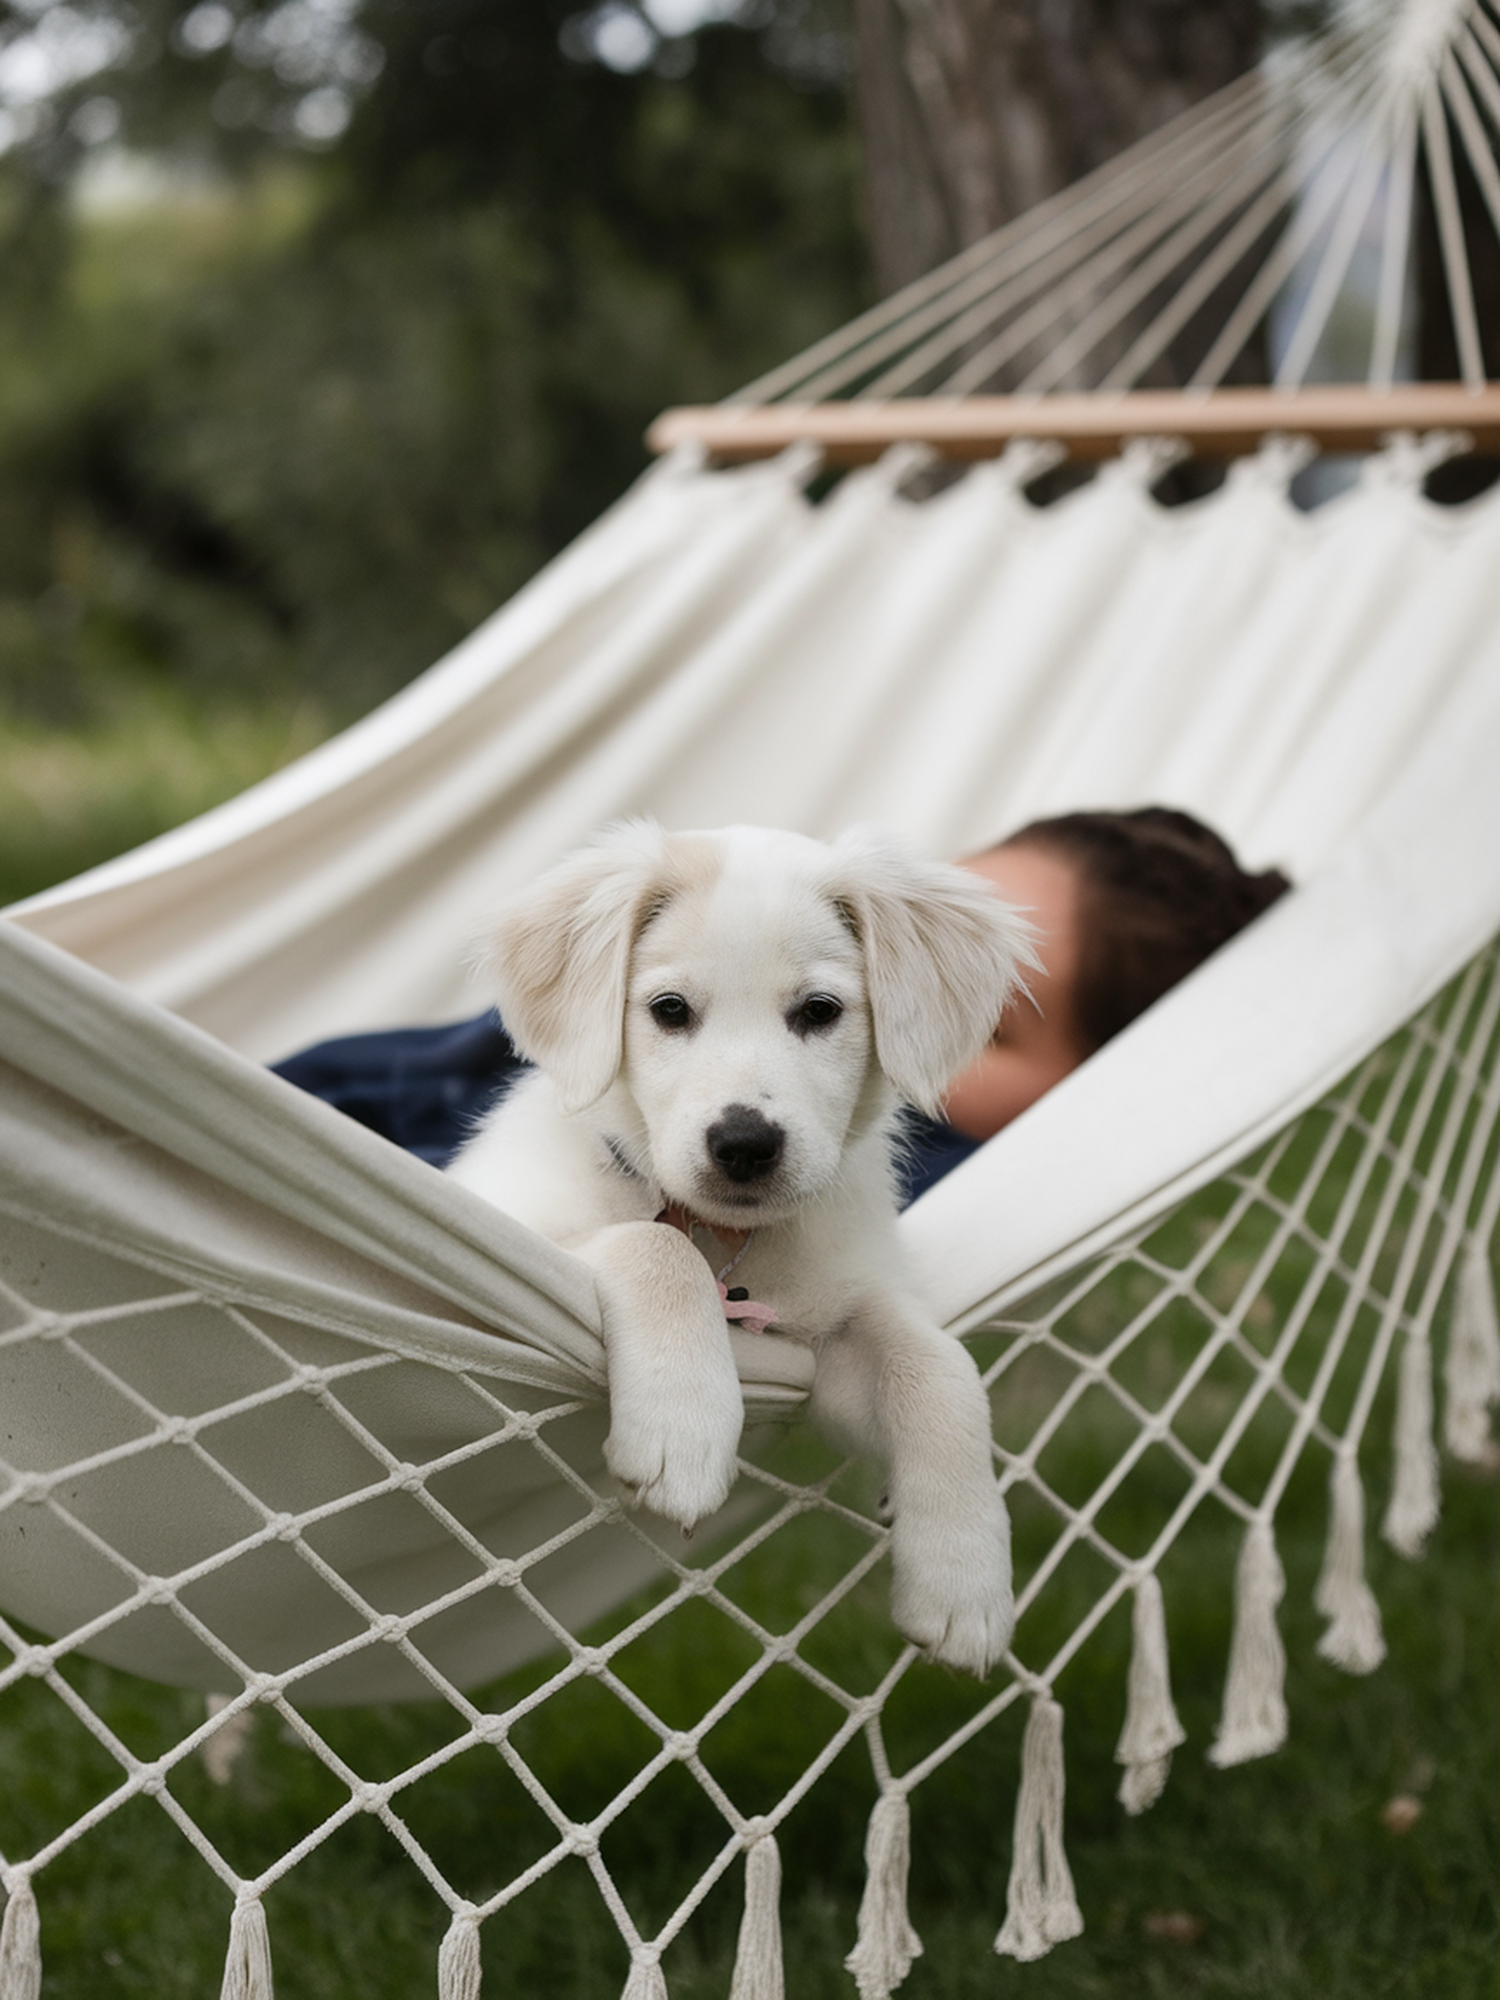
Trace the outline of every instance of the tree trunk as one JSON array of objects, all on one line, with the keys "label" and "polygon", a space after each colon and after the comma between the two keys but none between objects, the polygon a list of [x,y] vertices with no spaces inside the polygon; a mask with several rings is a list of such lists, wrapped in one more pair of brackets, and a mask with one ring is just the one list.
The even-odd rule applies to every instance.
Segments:
[{"label": "tree trunk", "polygon": [[1105,161],[1251,67],[1260,52],[1260,0],[854,0],[869,223],[878,282],[892,292]]}]

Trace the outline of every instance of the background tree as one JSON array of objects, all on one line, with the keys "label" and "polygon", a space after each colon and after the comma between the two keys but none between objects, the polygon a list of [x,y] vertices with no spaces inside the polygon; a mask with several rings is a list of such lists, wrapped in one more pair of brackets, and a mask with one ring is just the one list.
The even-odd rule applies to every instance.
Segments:
[{"label": "background tree", "polygon": [[[75,720],[150,678],[212,698],[311,690],[331,718],[356,712],[431,662],[611,501],[645,463],[642,430],[665,401],[715,398],[856,311],[868,294],[845,91],[815,17],[715,23],[669,37],[620,4],[581,14],[548,0],[371,0],[357,15],[320,0],[278,0],[268,9],[166,0],[100,1],[110,58],[11,116],[19,139],[1,165],[16,242],[32,246],[24,284],[11,258],[0,281],[0,467],[0,512],[15,530],[0,546],[0,703]],[[159,200],[131,212],[79,211],[68,190],[119,139],[176,174]],[[12,53],[71,6],[2,1]]]},{"label": "background tree", "polygon": [[1098,166],[1252,67],[1261,52],[1263,28],[1260,0],[853,0],[858,52],[858,95],[874,265],[882,290],[894,290]]}]

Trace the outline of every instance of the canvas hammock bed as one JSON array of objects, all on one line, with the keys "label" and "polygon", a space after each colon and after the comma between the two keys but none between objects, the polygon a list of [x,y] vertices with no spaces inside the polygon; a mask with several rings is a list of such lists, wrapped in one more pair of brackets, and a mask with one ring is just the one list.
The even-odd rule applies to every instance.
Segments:
[{"label": "canvas hammock bed", "polygon": [[[118,1771],[89,1811],[21,1853],[0,1842],[0,1994],[36,1995],[46,1867],[145,1793],[234,1900],[224,1992],[270,2000],[265,1896],[353,1815],[376,1816],[452,1915],[436,1974],[443,2000],[478,1994],[480,1927],[570,1857],[590,1868],[628,1951],[630,2000],[665,1992],[663,1958],[711,1887],[743,1858],[746,1889],[736,2000],[780,1994],[775,1830],[855,1737],[873,1767],[868,1881],[850,1966],[867,2000],[897,1986],[920,1947],[905,1910],[911,1796],[1017,1702],[1029,1704],[1000,1951],[1033,1958],[1082,1926],[1063,1851],[1060,1675],[1120,1603],[1131,1602],[1134,1642],[1119,1749],[1127,1811],[1157,1797],[1177,1743],[1160,1564],[1212,1516],[1241,1535],[1216,1763],[1266,1755],[1286,1734],[1275,1521],[1303,1466],[1328,1477],[1323,1653],[1355,1673],[1382,1659],[1379,1611],[1364,1579],[1364,1464],[1379,1463],[1384,1536],[1415,1555],[1438,1519],[1434,1343],[1448,1450],[1483,1458],[1500,1372],[1490,1254],[1499,1210],[1500,861],[1500,497],[1440,510],[1420,490],[1452,437],[1394,437],[1345,494],[1309,515],[1287,497],[1307,450],[1271,422],[1215,495],[1169,511],[1150,495],[1172,448],[1139,436],[1087,486],[1048,508],[1027,499],[1057,402],[988,404],[987,461],[925,500],[908,493],[928,454],[903,444],[812,502],[813,445],[726,470],[686,442],[455,653],[365,721],[224,808],[9,913],[0,945],[0,1691],[45,1686]],[[648,809],[675,826],[755,819],[824,834],[873,818],[937,853],[961,853],[1042,812],[1147,801],[1180,804],[1218,825],[1251,863],[1286,866],[1296,891],[906,1214],[901,1229],[943,1323],[979,1339],[1018,1536],[1021,1621],[1007,1668],[920,1757],[893,1766],[881,1718],[908,1675],[929,1672],[871,1610],[871,1678],[846,1685],[819,1663],[819,1627],[860,1601],[885,1542],[867,1491],[777,1457],[809,1381],[805,1355],[770,1335],[739,1341],[751,1432],[739,1491],[693,1545],[619,1508],[604,1470],[598,1306],[584,1267],[260,1066],[322,1036],[474,1012],[462,946],[480,910],[618,813]],[[1371,213],[1404,272],[1403,192],[1424,155],[1440,211],[1450,125],[1500,217],[1489,143],[1500,118],[1499,33],[1482,7],[1405,3],[1302,48],[737,401],[734,424],[777,418],[774,398],[869,393],[832,415],[932,438],[934,413],[881,400],[906,390],[1128,385],[1161,349],[1139,317],[1123,374],[1121,290],[1183,327],[1211,295],[1205,260],[1241,287],[1215,324],[1253,331],[1284,278],[1302,272],[1290,391]],[[348,1793],[294,1848],[245,1876],[192,1817],[174,1777],[268,1710]],[[403,1808],[429,1770],[484,1745],[536,1802],[543,1839],[459,1882],[436,1864]],[[628,1784],[588,1822],[571,1818],[522,1748],[524,1717],[584,1681],[608,1693],[653,1746]],[[714,1851],[683,1858],[681,1898],[665,1924],[643,1929],[608,1865],[654,1777],[676,1765],[700,1787],[724,1826]],[[734,1799],[715,1776],[715,1729],[769,1677],[833,1706],[825,1745],[774,1799]],[[692,1728],[670,1727],[633,1688],[622,1661],[642,1634],[709,1606],[755,1653]],[[347,1767],[318,1724],[321,1704],[440,1700],[456,1727],[444,1750],[376,1780]],[[150,1756],[121,1740],[69,1671],[83,1657],[210,1696],[200,1724]],[[1044,382],[1010,376],[1019,271],[1102,339]],[[739,1587],[755,1557],[781,1538],[805,1549],[817,1593],[770,1612]],[[1189,277],[1158,252],[1190,149],[1217,219],[1184,247]],[[1381,266],[1371,372],[1393,367],[1396,285]],[[1272,240],[1249,279],[1225,179]],[[1081,403],[1084,428],[1149,429],[1116,399]],[[1048,1606],[1064,1589],[1088,1607],[1060,1639]],[[494,1683],[538,1658],[551,1664],[512,1701]],[[1465,408],[1493,423],[1481,352]],[[1311,124],[1339,189],[1306,173]],[[1214,422],[1213,400],[1176,406],[1185,426]],[[1256,133],[1251,174],[1225,128]]]}]

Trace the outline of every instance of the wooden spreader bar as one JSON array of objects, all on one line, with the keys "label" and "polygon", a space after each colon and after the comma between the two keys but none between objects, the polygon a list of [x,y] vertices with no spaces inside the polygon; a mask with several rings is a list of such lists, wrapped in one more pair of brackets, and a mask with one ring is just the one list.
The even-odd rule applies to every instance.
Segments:
[{"label": "wooden spreader bar", "polygon": [[1323,452],[1373,451],[1392,431],[1462,430],[1478,452],[1500,453],[1500,382],[1472,390],[1458,383],[1419,383],[1378,390],[1356,385],[1325,385],[1295,390],[1235,388],[1205,392],[1167,391],[1056,394],[1043,397],[985,396],[674,408],[658,417],[647,432],[648,447],[660,454],[685,441],[699,440],[714,460],[728,462],[767,458],[802,440],[817,443],[833,465],[868,463],[897,443],[919,443],[953,459],[974,460],[996,456],[1018,437],[1056,440],[1076,459],[1112,458],[1131,439],[1153,436],[1181,437],[1198,456],[1226,458],[1248,455],[1270,434],[1285,433],[1311,438]]}]

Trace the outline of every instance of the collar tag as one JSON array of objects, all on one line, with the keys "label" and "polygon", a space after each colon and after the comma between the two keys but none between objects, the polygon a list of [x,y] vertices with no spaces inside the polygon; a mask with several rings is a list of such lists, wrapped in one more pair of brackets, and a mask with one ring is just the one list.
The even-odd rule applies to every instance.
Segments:
[{"label": "collar tag", "polygon": [[734,1245],[729,1261],[716,1272],[716,1284],[726,1320],[748,1331],[763,1332],[777,1319],[774,1307],[751,1300],[745,1287],[728,1288],[725,1282],[747,1251],[754,1232],[724,1230],[697,1217],[681,1204],[667,1204],[654,1219],[658,1222],[677,1229],[690,1238],[696,1229],[706,1229],[726,1249]]}]

